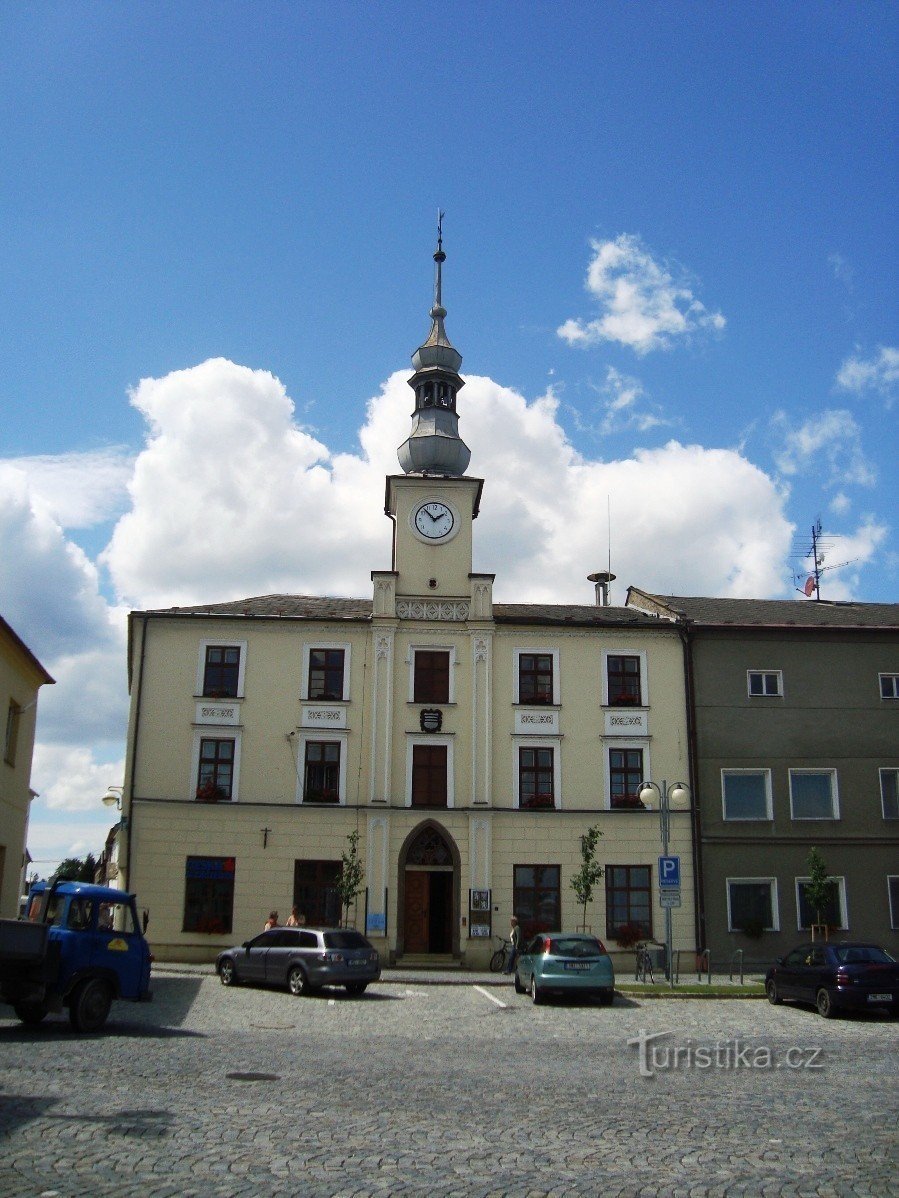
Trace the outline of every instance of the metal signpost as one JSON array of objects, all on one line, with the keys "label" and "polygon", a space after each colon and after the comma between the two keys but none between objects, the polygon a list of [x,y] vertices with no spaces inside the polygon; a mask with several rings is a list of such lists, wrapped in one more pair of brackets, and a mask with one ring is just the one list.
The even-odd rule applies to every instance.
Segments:
[{"label": "metal signpost", "polygon": [[668,854],[670,834],[670,806],[673,798],[676,803],[688,795],[688,788],[680,782],[669,787],[664,779],[661,787],[647,780],[640,786],[639,795],[642,802],[651,801],[654,795],[659,795],[660,829],[663,855],[658,858],[659,902],[665,913],[666,964],[670,986],[674,989],[672,908],[681,907],[681,884],[680,856]]}]

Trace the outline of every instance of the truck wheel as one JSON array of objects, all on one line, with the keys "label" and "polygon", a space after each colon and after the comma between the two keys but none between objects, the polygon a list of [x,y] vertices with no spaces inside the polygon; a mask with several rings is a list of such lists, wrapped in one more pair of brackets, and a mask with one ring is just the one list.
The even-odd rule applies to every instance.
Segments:
[{"label": "truck wheel", "polygon": [[37,1025],[44,1019],[47,1014],[47,1008],[43,1003],[37,1002],[15,1004],[14,1009],[17,1016],[22,1022],[28,1025]]},{"label": "truck wheel", "polygon": [[100,1030],[105,1023],[111,1006],[112,994],[109,984],[98,978],[89,978],[79,984],[73,994],[70,1004],[70,1021],[75,1031],[90,1032]]}]

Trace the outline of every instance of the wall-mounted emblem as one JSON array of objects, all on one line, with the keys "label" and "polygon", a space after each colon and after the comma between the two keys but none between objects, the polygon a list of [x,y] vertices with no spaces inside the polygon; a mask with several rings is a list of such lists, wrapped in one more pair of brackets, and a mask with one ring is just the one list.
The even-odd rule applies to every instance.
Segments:
[{"label": "wall-mounted emblem", "polygon": [[438,709],[423,709],[420,713],[420,727],[423,732],[434,733],[440,732],[442,728],[442,712]]}]

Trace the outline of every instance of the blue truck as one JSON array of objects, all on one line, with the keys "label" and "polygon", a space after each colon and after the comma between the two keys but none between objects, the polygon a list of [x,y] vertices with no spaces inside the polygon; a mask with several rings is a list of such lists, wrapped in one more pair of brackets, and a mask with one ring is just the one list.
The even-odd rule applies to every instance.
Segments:
[{"label": "blue truck", "polygon": [[70,1021],[75,1031],[99,1031],[105,1023],[113,1000],[150,1001],[150,976],[152,957],[133,895],[115,889],[80,882],[55,880],[35,884],[29,893],[24,919],[0,919],[0,1001],[12,1005],[18,1018],[27,1024],[39,1024],[47,1014],[68,1008]]}]

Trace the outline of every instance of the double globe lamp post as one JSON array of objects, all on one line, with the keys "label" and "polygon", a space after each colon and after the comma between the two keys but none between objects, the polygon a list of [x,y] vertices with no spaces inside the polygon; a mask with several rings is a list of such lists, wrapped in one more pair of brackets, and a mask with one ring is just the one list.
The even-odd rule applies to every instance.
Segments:
[{"label": "double globe lamp post", "polygon": [[[653,805],[654,799],[658,797],[661,841],[663,856],[668,856],[670,837],[670,821],[672,808],[681,809],[689,806],[689,787],[680,782],[669,785],[665,779],[660,786],[650,780],[641,783],[638,793],[639,800],[649,806]],[[666,968],[670,986],[674,987],[673,953],[672,944],[672,906],[665,906],[665,928]]]}]

